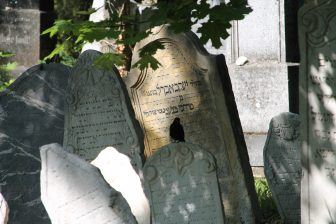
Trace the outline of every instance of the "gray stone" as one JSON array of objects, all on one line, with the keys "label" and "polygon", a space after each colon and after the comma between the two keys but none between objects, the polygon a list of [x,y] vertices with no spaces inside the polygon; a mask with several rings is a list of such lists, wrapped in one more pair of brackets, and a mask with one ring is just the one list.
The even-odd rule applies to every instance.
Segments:
[{"label": "gray stone", "polygon": [[1,193],[0,194],[0,224],[7,224],[8,221],[9,209],[7,202],[6,202]]},{"label": "gray stone", "polygon": [[[236,107],[229,77],[223,56],[216,57],[208,54],[201,46],[196,36],[191,33],[176,35],[168,31],[164,26],[160,31],[154,30],[154,34],[136,46],[135,52],[147,43],[155,39],[160,39],[164,41],[165,49],[157,52],[155,56],[163,66],[154,71],[150,70],[143,72],[133,69],[125,80],[130,94],[137,118],[141,124],[145,137],[145,154],[149,157],[152,153],[170,142],[169,135],[169,127],[175,117],[180,117],[185,131],[186,141],[198,144],[210,152],[216,157],[218,168],[218,175],[226,217],[233,223],[243,222],[253,223],[256,217],[255,208],[255,194],[251,170],[248,159],[247,152]],[[138,57],[135,53],[132,61],[137,62]]]},{"label": "gray stone", "polygon": [[270,187],[271,192],[277,206],[280,216],[285,223],[300,223],[300,190],[301,174],[300,151],[300,120],[299,115],[291,113],[282,113],[271,120],[266,143],[264,149],[264,172]]},{"label": "gray stone", "polygon": [[336,109],[335,93],[336,89],[336,58],[335,54],[336,44],[336,1],[316,0],[305,5],[300,9],[299,16],[300,52],[301,57],[300,72],[300,115],[302,120],[301,127],[302,146],[301,157],[303,176],[301,184],[301,223],[313,224],[322,223],[334,223],[336,219],[336,156],[336,127],[335,123]]},{"label": "gray stone", "polygon": [[76,64],[73,68],[67,91],[65,109],[65,117],[64,146],[68,151],[72,152],[89,161],[95,159],[102,150],[109,146],[113,146],[120,152],[125,154],[131,158],[132,164],[138,172],[142,167],[142,163],[141,156],[143,143],[138,140],[141,139],[141,128],[135,119],[133,109],[126,90],[116,70],[105,71],[93,66],[94,61],[101,53],[97,51],[90,50],[81,54]]},{"label": "gray stone", "polygon": [[40,160],[38,148],[43,145],[53,142],[62,143],[63,139],[64,119],[64,112],[63,112],[65,89],[70,72],[70,70],[67,66],[56,64],[50,64],[35,66],[31,68],[24,73],[9,87],[7,91],[0,94],[0,191],[6,199],[11,209],[9,219],[12,224],[32,223],[36,224],[43,223],[50,223],[47,215],[40,200],[39,174],[40,170]]},{"label": "gray stone", "polygon": [[115,224],[133,224],[137,223],[126,201],[119,192],[110,187],[105,181],[98,169],[76,155],[68,153],[58,144],[53,143],[42,147],[40,151],[42,167],[41,172],[41,199],[51,219],[53,224],[61,224],[65,223],[78,224],[91,224],[95,223],[100,224],[106,223]]},{"label": "gray stone", "polygon": [[51,52],[54,46],[54,42],[46,36],[41,37],[41,32],[52,25],[52,21],[53,15],[48,12],[42,12],[37,9],[14,9],[4,10],[0,8],[0,49],[3,51],[8,51],[15,54],[10,60],[18,62],[19,65],[24,66],[28,68],[39,63],[39,60]]},{"label": "gray stone", "polygon": [[63,139],[64,121],[64,111],[63,111],[65,95],[65,90],[70,72],[69,67],[58,64],[47,64],[49,65],[34,66],[21,75],[13,84],[9,86],[8,91],[0,94],[0,191],[6,199],[11,209],[9,220],[11,224],[33,223],[35,224],[46,223],[50,223],[47,215],[40,200],[39,171],[40,173],[40,158],[38,148],[43,145],[53,142],[62,143]]},{"label": "gray stone", "polygon": [[135,171],[131,165],[130,160],[127,156],[123,154],[118,152],[115,148],[111,147],[107,147],[99,153],[96,159],[90,163],[100,169],[100,171],[107,183],[114,189],[120,192],[128,203],[138,223],[139,224],[150,224],[150,212],[149,203],[144,193],[140,177]]},{"label": "gray stone", "polygon": [[193,144],[180,142],[182,143],[172,143],[161,148],[148,159],[144,167],[144,175],[146,182],[146,191],[150,200],[153,222],[154,224],[183,223],[197,223],[201,224],[216,223],[224,223],[224,217],[217,180],[215,159],[211,154],[198,146]]}]

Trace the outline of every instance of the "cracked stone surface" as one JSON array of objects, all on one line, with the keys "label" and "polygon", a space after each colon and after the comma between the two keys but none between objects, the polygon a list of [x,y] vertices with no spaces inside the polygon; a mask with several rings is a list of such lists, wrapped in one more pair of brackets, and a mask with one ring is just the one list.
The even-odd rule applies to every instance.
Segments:
[{"label": "cracked stone surface", "polygon": [[9,216],[9,223],[13,224],[32,223],[37,224],[44,223],[51,223],[40,199],[40,175],[41,163],[39,151],[39,147],[51,143],[63,143],[64,115],[64,98],[65,90],[70,72],[70,68],[66,66],[58,64],[49,64],[42,66],[38,65],[31,68],[25,72],[10,86],[8,91],[0,93],[0,191],[6,200],[11,210]]}]

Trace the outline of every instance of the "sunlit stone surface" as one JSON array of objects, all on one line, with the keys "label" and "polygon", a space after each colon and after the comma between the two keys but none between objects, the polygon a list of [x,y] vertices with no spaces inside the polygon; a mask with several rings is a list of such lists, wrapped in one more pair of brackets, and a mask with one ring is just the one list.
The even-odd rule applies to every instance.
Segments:
[{"label": "sunlit stone surface", "polygon": [[41,147],[41,158],[42,162],[41,179],[41,198],[53,224],[108,224],[135,224],[136,222],[126,201],[121,194],[112,188],[105,182],[103,177],[97,168],[75,155],[67,152],[58,144],[52,144]]},{"label": "sunlit stone surface", "polygon": [[65,118],[64,145],[65,149],[78,155],[88,161],[91,161],[97,157],[100,151],[109,146],[113,146],[120,152],[129,156],[133,165],[137,172],[141,169],[142,165],[141,154],[143,143],[138,141],[141,135],[141,129],[134,116],[134,113],[126,90],[119,76],[115,70],[101,70],[93,65],[95,59],[101,55],[99,52],[91,50],[81,54],[72,70],[66,95],[65,112]]},{"label": "sunlit stone surface", "polygon": [[149,69],[143,72],[133,69],[125,80],[137,118],[142,126],[144,134],[145,153],[148,158],[162,146],[170,143],[169,128],[175,117],[179,117],[184,128],[186,141],[201,145],[203,149],[207,150],[215,156],[218,168],[217,173],[226,216],[230,223],[255,223],[257,200],[254,190],[252,174],[248,158],[247,151],[232,90],[229,76],[223,55],[218,56],[210,55],[204,49],[195,35],[191,32],[177,35],[171,32],[164,26],[153,30],[153,35],[139,43],[135,48],[135,53],[132,60],[134,62],[138,61],[137,51],[151,41],[156,40],[162,41],[165,46],[165,50],[158,50],[155,56],[162,65],[155,71]]},{"label": "sunlit stone surface", "polygon": [[300,74],[300,113],[302,120],[302,152],[301,150],[303,176],[301,187],[301,223],[308,224],[324,224],[335,223],[336,217],[336,105],[336,16],[336,0],[316,0],[306,4],[300,9],[299,16],[300,52],[301,57]]},{"label": "sunlit stone surface", "polygon": [[0,224],[7,224],[8,220],[9,208],[7,203],[3,197],[1,193],[0,194]]},{"label": "sunlit stone surface", "polygon": [[150,199],[153,224],[185,223],[202,224],[217,224],[224,223],[224,218],[216,173],[216,166],[214,158],[210,153],[193,144],[187,143],[172,143],[158,150],[155,154],[148,159],[144,168],[144,172],[146,183],[146,193]]},{"label": "sunlit stone surface", "polygon": [[128,203],[136,219],[139,224],[150,224],[150,214],[149,203],[145,195],[143,190],[142,185],[140,178],[133,168],[128,157],[123,154],[118,152],[115,148],[109,147],[101,151],[96,159],[90,163],[99,168],[104,178],[111,187],[120,192]]},{"label": "sunlit stone surface", "polygon": [[300,150],[300,119],[298,114],[288,113],[283,113],[273,118],[270,123],[268,134],[264,150],[264,171],[277,207],[282,219],[286,223],[300,223],[300,191],[301,173]]}]

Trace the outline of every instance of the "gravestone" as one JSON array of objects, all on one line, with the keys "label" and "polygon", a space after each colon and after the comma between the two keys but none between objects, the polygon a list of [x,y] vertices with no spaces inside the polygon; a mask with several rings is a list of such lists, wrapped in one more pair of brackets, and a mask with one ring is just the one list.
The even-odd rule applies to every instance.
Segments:
[{"label": "gravestone", "polygon": [[58,64],[37,65],[23,73],[14,83],[10,85],[7,91],[0,94],[0,191],[8,203],[11,210],[9,218],[11,224],[19,224],[26,223],[43,224],[50,223],[49,219],[40,200],[39,171],[40,173],[40,158],[38,148],[43,145],[53,142],[62,143],[63,139],[64,121],[64,109],[65,89],[70,72],[69,67]]},{"label": "gravestone", "polygon": [[40,36],[41,32],[51,26],[55,17],[53,10],[53,1],[51,0],[27,0],[23,1],[19,0],[2,0],[0,3],[0,50],[5,51],[9,51],[16,55],[10,59],[19,63],[19,65],[27,68],[36,64],[45,56],[50,53],[54,46],[54,41],[46,36]]},{"label": "gravestone", "polygon": [[[128,88],[136,115],[142,127],[145,138],[145,154],[149,157],[161,147],[169,143],[169,128],[175,117],[179,117],[184,128],[186,141],[198,144],[215,156],[218,167],[217,172],[226,216],[230,223],[238,223],[242,222],[253,223],[257,216],[257,205],[256,196],[253,184],[253,179],[239,118],[224,57],[220,56],[209,55],[200,44],[198,39],[193,33],[189,33],[177,35],[170,32],[166,27],[153,29],[153,35],[139,43],[135,48],[136,52],[152,40],[162,40],[166,49],[157,51],[155,56],[163,66],[154,71],[149,69],[144,72],[134,69],[130,73],[124,80]],[[138,56],[135,52],[132,62],[138,61]]]},{"label": "gravestone", "polygon": [[1,193],[0,194],[0,223],[3,224],[7,224],[8,220],[9,209],[8,206],[7,202],[6,202]]},{"label": "gravestone", "polygon": [[146,181],[146,193],[149,197],[152,214],[152,220],[154,224],[183,223],[192,223],[207,224],[211,223],[215,224],[224,223],[224,217],[218,184],[216,169],[217,169],[214,157],[208,152],[196,145],[182,142],[180,143],[172,143],[161,148],[146,161],[144,168],[144,177]]},{"label": "gravestone", "polygon": [[271,120],[268,134],[264,150],[264,171],[274,199],[282,220],[286,223],[300,223],[300,191],[301,173],[300,150],[300,140],[299,135],[300,129],[300,119],[298,114],[288,113],[283,113],[275,117]]},{"label": "gravestone", "polygon": [[318,1],[310,1],[301,8],[299,12],[299,33],[301,62],[300,67],[300,115],[302,120],[301,127],[301,136],[302,140],[301,157],[303,176],[301,184],[301,223],[313,224],[322,223],[335,223],[336,217],[336,130],[335,120],[336,112],[335,90],[336,92],[336,57],[335,53],[336,47],[336,1],[316,0]]},{"label": "gravestone", "polygon": [[100,224],[106,223],[117,224],[135,224],[136,222],[126,201],[121,194],[109,186],[105,181],[98,169],[76,155],[68,153],[58,144],[54,143],[41,147],[41,161],[42,165],[41,174],[41,199],[53,223],[58,224],[68,223],[75,224],[91,224],[95,223]]},{"label": "gravestone", "polygon": [[92,50],[88,50],[81,54],[77,62],[73,68],[66,95],[65,114],[64,146],[68,151],[72,152],[89,161],[91,161],[97,157],[100,151],[109,146],[113,146],[120,152],[125,154],[131,158],[132,164],[138,172],[142,167],[141,152],[143,143],[139,142],[141,138],[141,129],[134,117],[132,106],[122,82],[116,70],[110,71],[101,70],[93,66],[94,60],[102,53]]},{"label": "gravestone", "polygon": [[150,224],[150,214],[149,203],[144,193],[142,185],[140,178],[133,168],[131,164],[130,160],[127,156],[123,154],[118,152],[114,147],[108,147],[99,153],[96,159],[90,162],[99,169],[107,183],[114,189],[120,192],[128,203],[136,219],[138,224]]}]

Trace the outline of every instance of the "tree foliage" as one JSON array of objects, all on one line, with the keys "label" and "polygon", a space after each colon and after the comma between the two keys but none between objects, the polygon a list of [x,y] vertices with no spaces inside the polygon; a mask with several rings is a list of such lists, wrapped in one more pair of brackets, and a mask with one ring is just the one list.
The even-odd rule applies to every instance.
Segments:
[{"label": "tree foliage", "polygon": [[[98,41],[106,38],[115,40],[115,45],[125,46],[121,49],[132,49],[135,44],[151,34],[151,29],[159,25],[169,24],[169,29],[176,33],[190,31],[193,25],[199,24],[197,32],[201,35],[200,40],[205,45],[209,40],[215,48],[219,48],[222,44],[221,39],[226,39],[229,35],[228,30],[231,26],[230,22],[234,20],[242,20],[244,16],[252,11],[248,5],[246,0],[230,0],[213,6],[206,0],[185,0],[181,1],[167,0],[160,0],[146,8],[142,13],[141,19],[138,13],[132,13],[132,8],[140,6],[140,3],[127,0],[118,1],[108,0],[106,6],[110,13],[110,18],[100,22],[82,21],[76,21],[73,19],[57,20],[53,26],[43,32],[51,37],[59,34],[64,39],[63,43],[58,45],[54,50],[47,58],[50,59],[64,50],[68,42],[74,38],[77,46],[81,45],[86,42]],[[159,42],[150,43],[141,50],[139,61],[133,63],[136,67],[143,69],[149,67],[155,69],[161,64],[153,56],[157,49],[161,49],[165,46]],[[110,61],[120,66],[129,63],[130,57],[124,51],[107,54],[101,58],[97,65],[104,66]],[[146,27],[146,29],[141,29],[141,27]],[[91,10],[85,13],[91,13]]]}]

